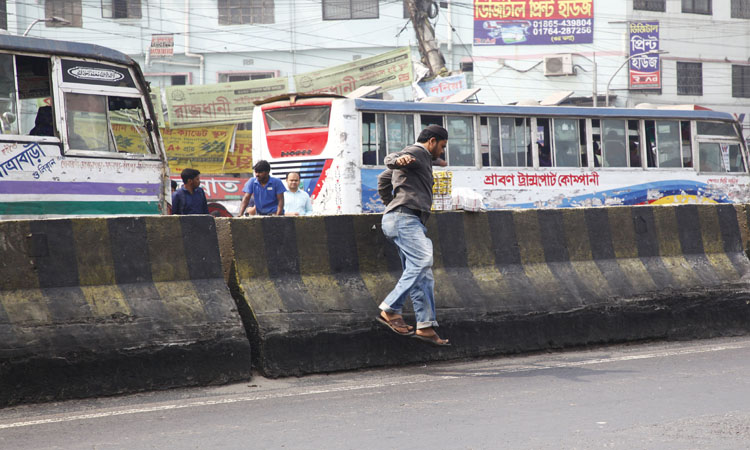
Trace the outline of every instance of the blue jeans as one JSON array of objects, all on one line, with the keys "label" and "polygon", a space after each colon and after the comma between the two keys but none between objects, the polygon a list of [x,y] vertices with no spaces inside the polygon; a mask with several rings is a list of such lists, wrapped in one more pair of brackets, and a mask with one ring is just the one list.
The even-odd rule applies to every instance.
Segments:
[{"label": "blue jeans", "polygon": [[411,297],[417,321],[417,329],[437,327],[434,296],[434,280],[432,271],[433,255],[433,248],[431,240],[426,236],[426,228],[416,216],[400,212],[390,212],[383,215],[382,222],[382,228],[385,236],[397,246],[403,269],[403,274],[394,288],[378,307],[382,310],[391,313],[401,314],[407,295]]}]

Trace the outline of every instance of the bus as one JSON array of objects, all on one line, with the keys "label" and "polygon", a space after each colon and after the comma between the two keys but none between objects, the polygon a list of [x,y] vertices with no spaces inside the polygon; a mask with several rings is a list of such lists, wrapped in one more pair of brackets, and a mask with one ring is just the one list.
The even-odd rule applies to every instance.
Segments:
[{"label": "bus", "polygon": [[313,197],[313,211],[322,214],[381,212],[384,208],[377,193],[377,175],[384,170],[384,157],[414,142],[421,129],[433,123],[446,127],[450,136],[443,158],[445,167],[436,166],[433,170],[451,172],[454,208],[457,194],[463,192],[481,199],[481,209],[580,207],[614,205],[747,202],[750,198],[747,149],[739,124],[731,114],[700,109],[610,108],[555,106],[527,106],[393,101],[323,95],[292,95],[259,103],[253,112],[253,160],[266,159],[271,163],[272,175],[282,178],[291,171],[300,172],[305,190]]},{"label": "bus", "polygon": [[138,64],[125,54],[95,45],[0,34],[0,219],[44,218],[101,215],[125,215],[162,214],[167,212],[166,197],[169,193],[168,167],[147,85]]}]

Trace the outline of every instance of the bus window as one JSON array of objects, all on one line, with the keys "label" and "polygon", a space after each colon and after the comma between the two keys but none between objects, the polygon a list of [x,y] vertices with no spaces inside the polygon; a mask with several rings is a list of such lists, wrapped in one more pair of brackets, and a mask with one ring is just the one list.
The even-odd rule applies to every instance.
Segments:
[{"label": "bus window", "polygon": [[680,121],[681,133],[681,141],[682,159],[683,167],[692,167],[693,165],[692,161],[691,140],[691,125],[689,121]]},{"label": "bus window", "polygon": [[481,162],[483,167],[498,166],[502,165],[501,157],[500,138],[499,132],[500,128],[499,125],[500,119],[496,117],[480,117],[480,144],[482,158]]},{"label": "bus window", "polygon": [[745,172],[745,167],[738,144],[714,143],[701,142],[699,145],[700,171],[703,172]]},{"label": "bus window", "polygon": [[53,117],[51,113],[51,89],[50,62],[49,58],[16,55],[14,63],[14,56],[2,54],[0,58],[0,128],[3,134],[32,134],[42,136],[55,136],[55,129]]},{"label": "bus window", "polygon": [[304,106],[279,109],[273,109],[265,111],[265,115],[266,121],[269,131],[308,128],[323,128],[328,126],[330,111],[330,106],[326,105],[321,105],[317,106]]},{"label": "bus window", "polygon": [[697,134],[700,135],[722,136],[733,137],[737,137],[737,133],[732,123],[722,122],[711,122],[697,121]]},{"label": "bus window", "polygon": [[13,55],[0,54],[0,127],[3,134],[19,134],[17,122],[15,76],[14,70]]},{"label": "bus window", "polygon": [[65,98],[65,105],[67,121],[68,144],[70,149],[77,150],[89,150],[109,152],[116,152],[114,143],[107,124],[106,107],[106,96],[66,93]]},{"label": "bus window", "polygon": [[656,151],[658,159],[658,167],[663,168],[682,167],[681,154],[681,140],[679,126],[679,122],[675,121],[656,121]]},{"label": "bus window", "polygon": [[651,120],[645,120],[646,146],[645,150],[647,159],[647,167],[657,167],[656,160],[656,143],[655,122]]},{"label": "bus window", "polygon": [[52,120],[50,66],[49,58],[26,56],[18,55],[16,59],[18,78],[19,120],[20,134],[32,134],[42,136],[54,136],[54,120]]},{"label": "bus window", "polygon": [[[550,119],[537,118],[537,125],[536,142],[539,155],[539,167],[550,167],[553,165],[552,156],[550,148],[551,148],[550,123]],[[533,152],[533,146],[529,143],[529,150]]]},{"label": "bus window", "polygon": [[626,143],[627,136],[626,131],[626,122],[622,120],[605,119],[601,121],[602,123],[602,131],[604,136],[602,150],[604,167],[628,167],[628,153]]},{"label": "bus window", "polygon": [[503,166],[514,167],[527,167],[532,165],[527,146],[530,144],[530,128],[528,123],[528,119],[520,118],[502,118],[500,121],[500,129],[502,156],[502,162]]},{"label": "bus window", "polygon": [[408,114],[386,114],[387,145],[387,153],[391,153],[400,151],[407,146],[415,143],[414,125],[413,116]]},{"label": "bus window", "polygon": [[602,156],[601,150],[602,146],[601,141],[600,119],[592,119],[592,141],[594,157],[594,167],[601,167],[602,163]]},{"label": "bus window", "polygon": [[420,117],[421,129],[423,129],[430,125],[435,125],[444,126],[443,120],[443,116],[437,115],[421,115]]},{"label": "bus window", "polygon": [[139,98],[125,97],[116,97],[110,96],[108,99],[108,108],[114,139],[118,152],[145,154],[154,153],[146,126],[146,118]]},{"label": "bus window", "polygon": [[580,143],[580,151],[581,167],[588,167],[587,158],[587,142],[586,119],[579,119],[578,124],[579,135]]},{"label": "bus window", "polygon": [[86,150],[106,152],[116,152],[146,154],[155,153],[146,126],[146,118],[139,98],[94,95],[88,94],[65,93],[65,103],[67,120],[68,142],[70,150]]},{"label": "bus window", "polygon": [[368,113],[362,113],[362,161],[363,165],[376,165],[378,160],[377,158],[379,145],[377,124],[376,120],[376,116],[383,116],[382,114]]},{"label": "bus window", "polygon": [[629,157],[629,163],[630,167],[642,167],[640,141],[639,120],[628,120],[628,135]]},{"label": "bus window", "polygon": [[468,117],[447,116],[447,130],[449,135],[449,139],[447,147],[448,164],[454,166],[472,166],[475,164],[474,157],[474,146],[473,117]]},{"label": "bus window", "polygon": [[[579,142],[580,138],[577,119],[554,119],[554,162],[556,167],[579,167],[581,147]],[[539,144],[540,160],[540,166],[543,166],[543,157],[548,150],[549,146],[549,141],[548,140]],[[536,121],[539,125],[540,120]]]}]

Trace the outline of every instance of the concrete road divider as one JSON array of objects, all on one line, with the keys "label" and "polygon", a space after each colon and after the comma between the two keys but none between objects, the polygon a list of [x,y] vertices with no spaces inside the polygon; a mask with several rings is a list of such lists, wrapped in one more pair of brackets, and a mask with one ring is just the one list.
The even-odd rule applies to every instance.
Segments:
[{"label": "concrete road divider", "polygon": [[250,346],[222,274],[214,218],[207,216],[170,216],[0,222],[0,387],[0,406],[24,402],[111,394],[161,388],[225,382],[250,378]]},{"label": "concrete road divider", "polygon": [[644,339],[704,337],[745,333],[750,329],[750,289],[747,283],[750,265],[744,254],[738,214],[733,205],[690,205],[508,211],[435,214],[428,224],[428,233],[434,244],[439,333],[454,342],[451,348],[435,348],[415,339],[396,336],[374,320],[379,303],[394,285],[401,270],[395,247],[385,241],[380,228],[380,215],[245,219],[228,219],[222,239],[223,252],[229,252],[229,283],[254,348],[254,364],[269,377],[386,365]]}]

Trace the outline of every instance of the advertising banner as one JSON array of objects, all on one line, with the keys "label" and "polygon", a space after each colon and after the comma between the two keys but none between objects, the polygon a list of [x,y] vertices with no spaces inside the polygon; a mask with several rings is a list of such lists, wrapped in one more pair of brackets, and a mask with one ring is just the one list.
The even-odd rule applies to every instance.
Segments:
[{"label": "advertising banner", "polygon": [[224,162],[228,155],[233,135],[234,125],[226,126],[206,127],[187,129],[174,129],[168,128],[161,130],[170,170],[173,173],[179,173],[185,168],[197,169],[202,173],[227,173],[224,167]]},{"label": "advertising banner", "polygon": [[[214,201],[241,200],[243,195],[242,190],[247,180],[239,178],[206,176],[201,175],[201,186],[206,194],[207,200]],[[179,176],[172,176],[171,179],[177,182],[178,186],[182,186],[183,182]]]},{"label": "advertising banner", "polygon": [[630,45],[629,82],[630,89],[661,89],[660,72],[660,59],[659,54],[647,54],[647,53],[659,50],[659,22],[629,22]]},{"label": "advertising banner", "polygon": [[150,57],[155,59],[172,57],[174,52],[174,34],[153,34],[150,47]]},{"label": "advertising banner", "polygon": [[427,97],[436,97],[445,100],[454,94],[459,92],[464,89],[467,89],[467,84],[465,75],[464,73],[454,76],[437,78],[433,80],[417,83]]},{"label": "advertising banner", "polygon": [[233,151],[230,151],[226,158],[224,165],[223,173],[253,173],[252,152],[252,130],[236,130],[235,135],[234,146]]},{"label": "advertising banner", "polygon": [[362,86],[381,86],[382,90],[387,90],[410,85],[413,80],[413,72],[411,58],[411,52],[409,47],[405,47],[376,56],[322,70],[296,75],[294,79],[297,92],[304,93],[320,93],[327,92],[342,95],[349,93]]},{"label": "advertising banner", "polygon": [[284,77],[214,84],[210,85],[191,85],[171,86],[166,88],[166,94],[169,124],[171,128],[194,127],[198,125],[211,125],[232,124],[251,121],[254,107],[253,102],[275,96],[288,93],[288,78]]},{"label": "advertising banner", "polygon": [[594,22],[593,0],[474,0],[474,45],[550,45],[592,43]]}]

